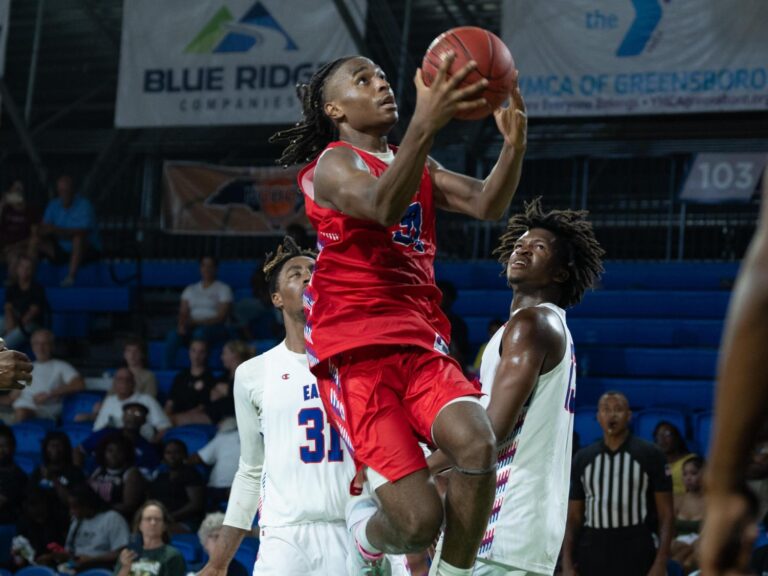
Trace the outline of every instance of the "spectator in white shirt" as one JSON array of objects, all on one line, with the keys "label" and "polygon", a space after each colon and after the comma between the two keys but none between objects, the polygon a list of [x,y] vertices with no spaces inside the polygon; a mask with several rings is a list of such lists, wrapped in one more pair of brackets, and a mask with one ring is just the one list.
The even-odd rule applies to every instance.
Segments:
[{"label": "spectator in white shirt", "polygon": [[240,453],[240,442],[236,419],[232,417],[221,421],[217,434],[210,442],[189,458],[188,463],[196,465],[202,463],[212,467],[207,486],[207,502],[208,510],[219,510],[219,505],[223,502],[228,502],[231,486],[238,468]]},{"label": "spectator in white shirt", "polygon": [[182,344],[186,345],[192,340],[205,340],[210,346],[226,341],[229,337],[229,330],[226,324],[229,317],[233,299],[232,290],[228,285],[217,280],[217,262],[213,257],[205,256],[200,260],[201,281],[186,287],[181,296],[181,302],[176,329],[169,332],[166,339],[165,362],[165,369],[174,369],[178,349]]},{"label": "spectator in white shirt", "polygon": [[62,400],[64,396],[78,392],[84,389],[84,380],[73,366],[64,361],[52,358],[54,335],[49,329],[39,329],[32,334],[31,343],[35,358],[33,365],[31,385],[23,390],[12,392],[14,415],[17,422],[32,418],[45,418],[56,419],[60,416],[62,409]]},{"label": "spectator in white shirt", "polygon": [[147,421],[141,431],[141,436],[150,441],[158,441],[162,435],[171,425],[170,421],[156,399],[146,394],[135,392],[135,382],[132,372],[126,367],[122,367],[115,372],[113,383],[113,389],[115,393],[110,395],[105,398],[99,410],[94,423],[94,432],[106,427],[123,428],[123,406],[128,403],[138,403],[144,405],[148,410]]}]

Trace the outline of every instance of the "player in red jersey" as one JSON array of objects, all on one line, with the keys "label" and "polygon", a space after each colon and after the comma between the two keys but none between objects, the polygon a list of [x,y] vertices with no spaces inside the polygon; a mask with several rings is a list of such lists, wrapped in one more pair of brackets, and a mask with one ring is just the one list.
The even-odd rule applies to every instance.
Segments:
[{"label": "player in red jersey", "polygon": [[496,165],[484,181],[448,171],[427,156],[436,134],[459,110],[469,110],[486,104],[479,96],[487,84],[484,79],[466,88],[457,88],[476,66],[473,61],[451,78],[446,73],[455,55],[448,55],[430,88],[424,85],[420,71],[415,76],[418,103],[399,149],[387,144],[387,135],[398,119],[398,109],[389,82],[378,65],[363,57],[342,58],[321,68],[300,91],[305,119],[292,129],[276,134],[273,140],[289,143],[279,161],[286,165],[309,161],[298,177],[308,216],[317,230],[320,251],[312,281],[305,294],[307,352],[327,410],[360,466],[364,466],[382,507],[363,501],[348,511],[347,522],[354,540],[348,567],[351,574],[380,569],[382,554],[423,551],[436,537],[443,519],[443,506],[428,472],[418,439],[443,449],[455,465],[445,500],[445,547],[438,574],[470,574],[492,502],[495,475],[495,439],[487,417],[477,399],[479,391],[465,379],[458,365],[446,355],[450,326],[439,305],[441,295],[434,282],[435,208],[458,212],[483,219],[498,219],[504,213],[518,185],[526,143],[526,118],[519,88],[512,90],[510,107],[495,111],[496,124],[505,140]]}]

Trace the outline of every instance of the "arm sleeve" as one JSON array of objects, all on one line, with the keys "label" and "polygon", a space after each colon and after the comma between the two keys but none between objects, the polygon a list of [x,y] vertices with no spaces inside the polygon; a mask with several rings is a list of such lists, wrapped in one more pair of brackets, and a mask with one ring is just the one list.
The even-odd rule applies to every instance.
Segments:
[{"label": "arm sleeve", "polygon": [[68,384],[75,378],[80,376],[77,370],[70,364],[66,362],[61,361],[59,364],[59,368],[61,376],[61,380],[63,384]]},{"label": "arm sleeve", "polygon": [[261,399],[258,387],[263,385],[253,367],[246,364],[239,367],[236,371],[234,389],[235,409],[241,448],[239,464],[232,486],[224,524],[239,529],[250,530],[257,511],[261,494],[261,480],[264,458],[264,445],[258,409]]},{"label": "arm sleeve", "polygon": [[100,430],[106,427],[109,423],[110,416],[110,412],[112,408],[113,402],[113,396],[109,396],[105,398],[105,399],[100,409],[94,422],[93,428],[94,432]]}]

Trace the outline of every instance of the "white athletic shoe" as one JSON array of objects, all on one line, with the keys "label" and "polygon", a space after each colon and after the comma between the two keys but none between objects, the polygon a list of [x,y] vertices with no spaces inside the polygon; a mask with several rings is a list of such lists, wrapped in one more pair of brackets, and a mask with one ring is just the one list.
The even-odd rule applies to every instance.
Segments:
[{"label": "white athletic shoe", "polygon": [[367,497],[352,497],[346,507],[345,515],[348,534],[347,576],[391,576],[391,565],[386,556],[382,554],[374,557],[364,552],[357,541],[354,529],[359,523],[374,515],[379,508],[373,498]]}]

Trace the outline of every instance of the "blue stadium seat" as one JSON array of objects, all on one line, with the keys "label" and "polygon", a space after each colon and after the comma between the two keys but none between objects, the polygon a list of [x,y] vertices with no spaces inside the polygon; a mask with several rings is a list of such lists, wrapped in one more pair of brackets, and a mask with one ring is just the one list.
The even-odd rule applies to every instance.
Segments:
[{"label": "blue stadium seat", "polygon": [[[148,359],[150,367],[157,368],[164,365],[165,349],[165,341],[149,341],[148,348]],[[221,347],[217,347],[210,350],[208,363],[210,368],[215,371],[223,368],[221,360]],[[190,363],[187,348],[182,347],[178,350],[175,363],[175,367],[179,369],[189,367]]]},{"label": "blue stadium seat", "polygon": [[113,572],[109,570],[102,568],[93,568],[88,570],[78,573],[78,576],[113,576]]},{"label": "blue stadium seat", "polygon": [[44,566],[37,565],[35,566],[28,566],[20,570],[15,573],[16,576],[59,576],[58,573],[51,568]]},{"label": "blue stadium seat", "polygon": [[685,574],[682,566],[677,562],[673,560],[668,560],[666,568],[667,570],[667,576],[684,576]]},{"label": "blue stadium seat", "polygon": [[171,539],[171,545],[179,550],[182,554],[188,566],[199,562],[203,555],[203,550],[198,537],[196,534],[174,534]]},{"label": "blue stadium seat", "polygon": [[708,453],[711,434],[711,430],[713,422],[713,412],[711,411],[710,411],[694,415],[693,424],[693,437],[699,448],[704,455]]},{"label": "blue stadium seat", "polygon": [[38,426],[48,431],[53,430],[56,426],[56,422],[54,419],[46,418],[33,418],[23,421],[27,425],[31,425]]},{"label": "blue stadium seat", "polygon": [[38,452],[36,453],[29,452],[21,453],[16,453],[14,456],[14,461],[28,476],[41,464],[41,458],[38,446]]},{"label": "blue stadium seat", "polygon": [[79,288],[75,290],[68,288],[48,288],[46,294],[52,310],[59,312],[65,311],[70,312],[127,312],[131,310],[132,298],[132,290],[127,287],[101,287],[99,288]]},{"label": "blue stadium seat", "polygon": [[592,377],[602,376],[615,377],[645,377],[699,379],[714,379],[717,360],[717,351],[713,349],[657,349],[601,347],[589,347],[583,346],[576,349],[578,375]]},{"label": "blue stadium seat", "polygon": [[62,424],[70,424],[75,422],[75,417],[79,414],[92,414],[94,406],[103,400],[105,393],[89,391],[87,392],[80,392],[67,396],[63,401],[62,415],[61,416]]},{"label": "blue stadium seat", "polygon": [[597,406],[582,406],[576,408],[574,415],[574,430],[579,436],[579,441],[582,448],[602,438],[603,432],[596,418],[597,410]]},{"label": "blue stadium seat", "polygon": [[155,370],[154,373],[156,377],[157,384],[158,398],[156,399],[163,405],[169,394],[175,377],[178,372],[177,370]]},{"label": "blue stadium seat", "polygon": [[599,344],[617,346],[682,347],[718,347],[723,329],[723,320],[663,319],[652,319],[636,318],[632,319],[574,318],[568,320],[568,325],[576,344]]},{"label": "blue stadium seat", "polygon": [[11,560],[11,553],[10,555],[12,540],[16,535],[16,524],[0,524],[0,564],[5,565],[9,565]]},{"label": "blue stadium seat", "polygon": [[62,425],[59,429],[67,435],[73,448],[78,446],[93,433],[92,423],[71,423]]},{"label": "blue stadium seat", "polygon": [[175,439],[180,440],[185,443],[190,455],[195,453],[208,443],[215,434],[215,426],[197,425],[190,425],[186,426],[181,426],[168,429],[163,438],[164,441]]},{"label": "blue stadium seat", "polygon": [[659,407],[638,411],[633,414],[633,427],[635,434],[646,440],[653,442],[653,432],[657,424],[661,421],[667,421],[675,425],[683,436],[686,437],[686,420],[685,415],[682,411],[670,408],[664,408]]},{"label": "blue stadium seat", "polygon": [[37,424],[25,422],[21,422],[11,426],[16,442],[16,451],[27,453],[39,453],[41,448],[42,441],[48,431],[47,428]]},{"label": "blue stadium seat", "polygon": [[712,380],[645,378],[581,377],[577,379],[577,404],[596,404],[600,396],[605,392],[611,390],[620,391],[626,395],[630,403],[635,409],[654,406],[677,407],[685,407],[692,410],[707,410],[712,406],[714,389]]},{"label": "blue stadium seat", "polygon": [[53,312],[51,315],[51,329],[58,338],[84,338],[88,336],[91,322],[91,315],[84,312]]},{"label": "blue stadium seat", "polygon": [[610,290],[621,289],[676,290],[714,290],[729,289],[733,282],[738,271],[738,262],[719,263],[667,262],[663,263],[649,262],[607,262],[600,282],[601,288]]},{"label": "blue stadium seat", "polygon": [[503,266],[496,262],[487,262],[436,262],[435,267],[437,281],[449,281],[460,291],[466,289],[482,289],[493,288],[506,291],[511,297],[511,291],[506,285],[505,277],[501,275]]}]

